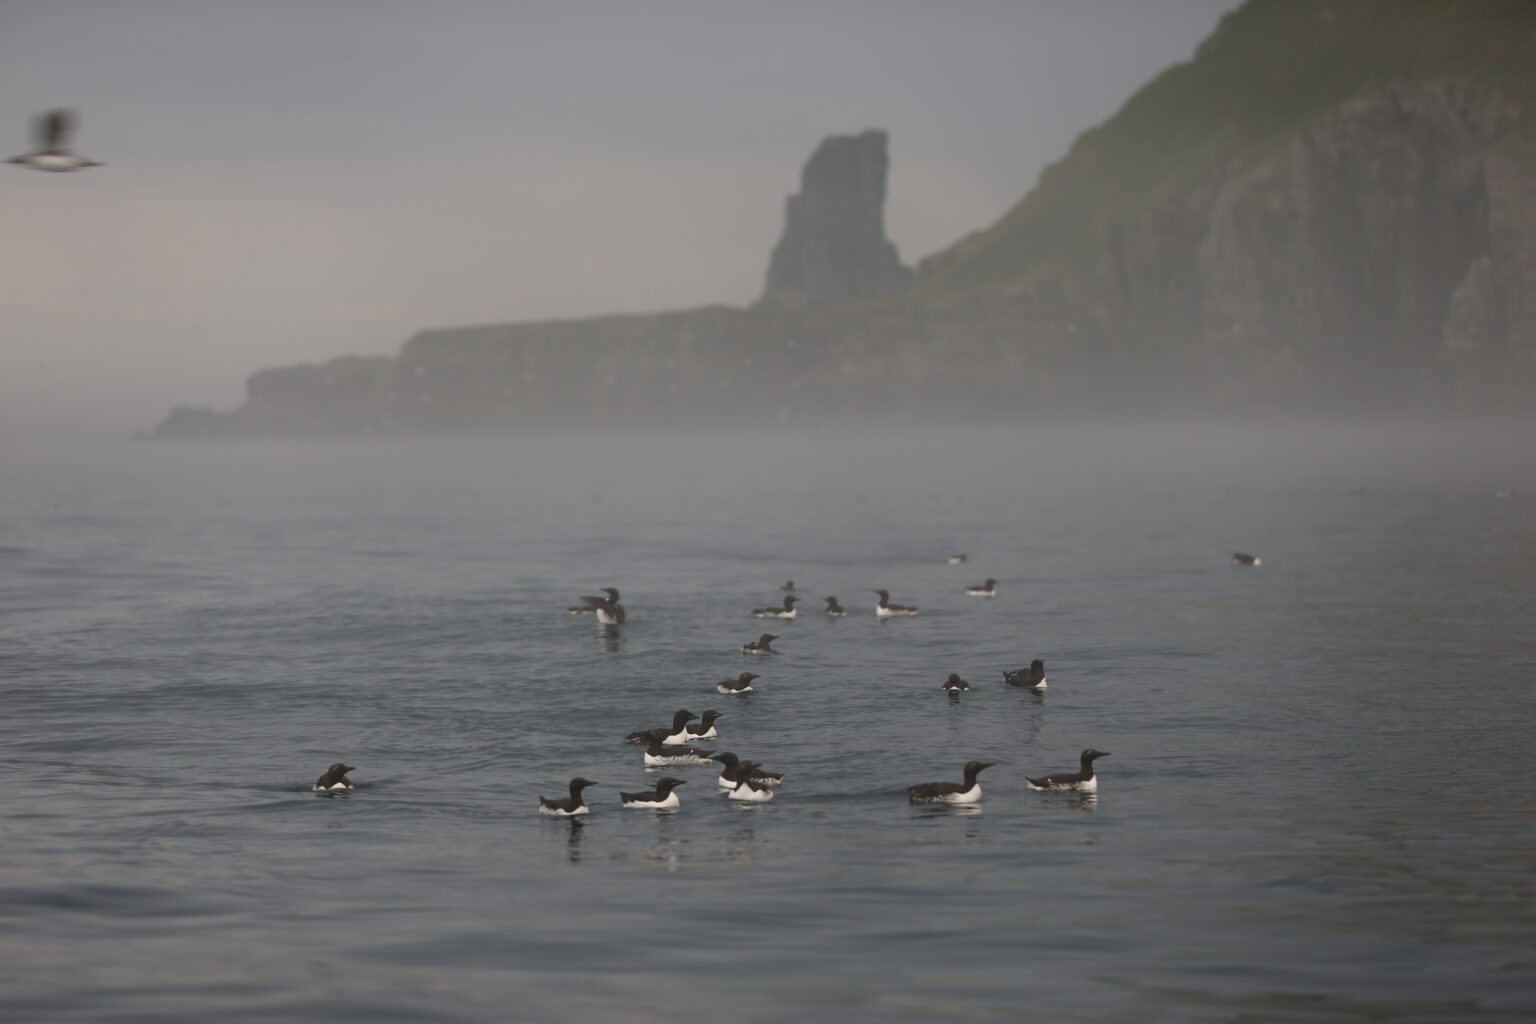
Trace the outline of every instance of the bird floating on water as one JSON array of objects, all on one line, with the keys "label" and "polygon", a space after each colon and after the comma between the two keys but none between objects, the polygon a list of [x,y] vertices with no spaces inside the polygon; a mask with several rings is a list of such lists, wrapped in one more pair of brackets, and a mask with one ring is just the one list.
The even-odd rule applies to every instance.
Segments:
[{"label": "bird floating on water", "polygon": [[618,589],[613,587],[603,587],[606,597],[584,596],[580,598],[584,605],[592,609],[601,623],[609,625],[623,624],[626,620],[625,609],[621,603]]},{"label": "bird floating on water", "polygon": [[1047,680],[1043,660],[1037,658],[1032,661],[1027,669],[1020,669],[1012,672],[1004,671],[1004,680],[1007,685],[1041,691],[1047,689]]},{"label": "bird floating on water", "polygon": [[1235,565],[1239,565],[1251,567],[1257,567],[1261,566],[1262,562],[1261,558],[1252,554],[1241,552],[1237,552],[1232,555],[1231,562]]},{"label": "bird floating on water", "polygon": [[954,565],[965,564],[968,560],[968,556],[964,553],[956,553],[947,557],[947,564]]},{"label": "bird floating on water", "polygon": [[985,582],[979,585],[969,586],[965,588],[965,592],[968,596],[986,598],[992,598],[996,596],[995,589],[997,581],[993,578],[988,577]]},{"label": "bird floating on water", "polygon": [[583,789],[599,783],[578,776],[569,782],[569,797],[565,799],[555,800],[539,795],[540,814],[552,816],[570,817],[588,814],[589,809],[582,797]]},{"label": "bird floating on water", "polygon": [[774,799],[774,789],[751,776],[757,767],[756,762],[746,761],[738,765],[738,779],[734,787],[728,791],[728,798],[735,801],[758,802],[768,802]]},{"label": "bird floating on water", "polygon": [[963,679],[956,673],[951,672],[941,688],[952,693],[957,693],[970,690],[971,688],[967,681]]},{"label": "bird floating on water", "polygon": [[1100,757],[1109,756],[1109,752],[1102,752],[1088,748],[1083,750],[1080,756],[1080,770],[1076,772],[1062,772],[1049,774],[1038,778],[1027,778],[1030,789],[1038,791],[1064,791],[1097,792],[1098,783],[1093,766],[1094,760]]},{"label": "bird floating on water", "polygon": [[355,770],[355,766],[349,766],[341,762],[332,764],[317,780],[312,787],[315,792],[334,791],[343,791],[353,789],[354,785],[346,776],[350,771]]},{"label": "bird floating on water", "polygon": [[680,808],[678,795],[673,791],[675,787],[686,784],[686,780],[681,780],[669,776],[660,778],[653,789],[639,792],[620,792],[622,806],[634,809],[669,810]]},{"label": "bird floating on water", "polygon": [[772,641],[778,639],[779,635],[763,633],[757,641],[749,641],[740,648],[743,653],[754,655],[770,655],[775,653],[771,646]]},{"label": "bird floating on water", "polygon": [[793,595],[786,595],[781,607],[769,606],[756,608],[753,614],[759,618],[769,618],[792,619],[796,618],[796,610],[794,606],[800,599]]},{"label": "bird floating on water", "polygon": [[665,743],[681,743],[687,738],[686,731],[687,723],[699,716],[686,709],[680,709],[675,712],[671,727],[660,727],[633,731],[625,737],[625,743],[638,744],[648,743],[653,736]]},{"label": "bird floating on water", "polygon": [[720,787],[724,789],[733,789],[741,779],[743,770],[747,772],[751,780],[762,786],[777,787],[782,783],[783,774],[764,771],[755,761],[742,762],[733,752],[716,752],[712,759],[724,766],[718,781]]},{"label": "bird floating on water", "polygon": [[829,596],[824,599],[827,606],[825,610],[825,615],[833,617],[840,617],[846,615],[846,610],[840,605],[836,596]]},{"label": "bird floating on water", "polygon": [[908,788],[909,802],[914,803],[974,804],[980,801],[982,793],[977,777],[983,770],[993,765],[993,762],[971,761],[965,764],[963,770],[964,783],[936,782],[915,785]]},{"label": "bird floating on water", "polygon": [[680,765],[698,765],[712,763],[712,751],[681,744],[663,744],[661,740],[653,737],[648,744],[644,757],[644,764],[649,767]]},{"label": "bird floating on water", "polygon": [[878,618],[899,617],[909,617],[918,615],[918,609],[914,606],[890,604],[888,591],[884,589],[878,589],[874,591],[880,598],[875,611]]},{"label": "bird floating on water", "polygon": [[11,158],[7,162],[34,170],[60,173],[71,172],[105,165],[99,162],[76,155],[70,149],[70,138],[76,126],[76,117],[70,110],[56,109],[37,115],[34,119],[34,136],[36,151]]},{"label": "bird floating on water", "polygon": [[760,677],[757,673],[743,672],[734,680],[724,680],[717,684],[717,692],[726,695],[742,695],[753,692],[752,681]]},{"label": "bird floating on water", "polygon": [[786,592],[791,592],[795,590],[795,585],[793,580],[788,580],[783,584],[781,585],[779,589]]},{"label": "bird floating on water", "polygon": [[684,729],[686,736],[685,742],[695,740],[711,739],[717,737],[717,731],[714,723],[719,717],[723,717],[722,713],[713,709],[708,709],[704,713],[700,722],[687,724]]}]

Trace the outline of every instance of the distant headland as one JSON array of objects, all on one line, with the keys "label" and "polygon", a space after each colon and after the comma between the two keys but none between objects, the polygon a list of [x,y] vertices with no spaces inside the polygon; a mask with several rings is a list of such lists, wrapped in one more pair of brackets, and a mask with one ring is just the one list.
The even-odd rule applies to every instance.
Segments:
[{"label": "distant headland", "polygon": [[1464,6],[1423,0],[1252,0],[1225,17],[1192,58],[1148,82],[1107,122],[1086,132],[998,222],[909,268],[884,233],[889,140],[881,130],[824,138],[803,168],[757,304],[652,314],[423,330],[393,358],[357,358],[263,370],[248,379],[246,404],[230,412],[178,407],[154,431],[161,438],[760,424],[786,421],[1004,417],[1025,411],[1136,411],[1391,407],[1442,410],[1536,409],[1536,60],[1536,5],[1498,0]]}]

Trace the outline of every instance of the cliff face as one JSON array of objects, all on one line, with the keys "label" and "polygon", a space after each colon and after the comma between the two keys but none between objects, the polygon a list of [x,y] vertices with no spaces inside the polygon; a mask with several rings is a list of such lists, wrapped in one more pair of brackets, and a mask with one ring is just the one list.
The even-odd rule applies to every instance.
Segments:
[{"label": "cliff face", "polygon": [[180,408],[160,426],[161,436],[753,423],[820,418],[1005,415],[1024,409],[1357,409],[1375,402],[1423,409],[1536,408],[1536,60],[1536,5],[1525,0],[1253,0],[1226,18],[1192,61],[1157,77],[1107,123],[1086,133],[1016,208],[991,227],[924,261],[915,281],[883,234],[887,139],[879,132],[825,139],[807,164],[772,259],[763,300],[750,309],[713,308],[660,315],[428,331],[409,341],[397,360],[359,359],[256,373],[244,408],[226,414]]},{"label": "cliff face", "polygon": [[1536,357],[1533,278],[1536,262],[1532,177],[1502,150],[1519,121],[1519,109],[1502,95],[1439,82],[1425,85],[1383,87],[1350,98],[1268,153],[1215,170],[1177,193],[1107,226],[1094,266],[1060,284],[1096,332],[1118,339],[1188,379],[1236,397],[1305,388],[1389,390],[1403,397],[1461,385],[1475,362],[1496,354],[1507,371],[1527,373]]},{"label": "cliff face", "polygon": [[883,216],[888,171],[887,134],[869,130],[857,136],[834,136],[823,140],[803,169],[800,192],[787,198],[784,231],[772,254],[762,303],[790,307],[840,304],[879,297],[902,291],[911,281],[911,272],[901,264],[894,246],[885,236]]}]

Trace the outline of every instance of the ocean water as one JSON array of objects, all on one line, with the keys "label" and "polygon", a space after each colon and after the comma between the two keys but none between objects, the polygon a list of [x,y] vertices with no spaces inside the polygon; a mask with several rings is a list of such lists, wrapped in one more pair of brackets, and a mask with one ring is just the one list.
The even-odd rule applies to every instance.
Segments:
[{"label": "ocean water", "polygon": [[[756,437],[588,437],[216,445],[0,444],[0,1019],[22,1021],[936,1021],[1514,1021],[1536,1016],[1536,459],[1530,430],[1433,426],[1159,426]],[[754,807],[728,803],[706,767],[682,768],[679,814],[621,811],[616,793],[654,780],[622,735],[682,708],[724,710],[716,745],[786,773],[777,800]],[[909,807],[907,784],[957,777],[970,758],[992,760],[978,811]],[[1072,767],[1088,745],[1106,751],[1097,798],[1027,792],[1025,775]],[[535,805],[579,774],[599,781],[584,821],[541,819]],[[630,622],[611,630],[563,609],[606,583],[622,588]],[[809,600],[797,622],[763,624],[749,615],[791,577]],[[1005,690],[1000,673],[1040,656],[1050,671],[1045,695]],[[335,759],[357,765],[353,794],[317,797],[309,784]],[[720,697],[713,684],[748,667],[764,676],[750,698]],[[871,614],[876,586],[923,614],[881,624]],[[737,653],[764,628],[784,635],[772,659]],[[997,577],[996,600],[967,599],[963,586]],[[952,670],[975,688],[953,701],[939,687]],[[850,609],[841,621],[818,611],[828,593]],[[1259,570],[1228,564],[1237,549],[1263,556]]]}]

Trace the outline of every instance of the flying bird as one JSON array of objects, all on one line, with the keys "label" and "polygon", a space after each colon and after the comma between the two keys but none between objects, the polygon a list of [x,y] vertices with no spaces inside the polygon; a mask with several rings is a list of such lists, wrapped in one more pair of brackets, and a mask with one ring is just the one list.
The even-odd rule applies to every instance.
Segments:
[{"label": "flying bird", "polygon": [[36,170],[58,173],[71,172],[93,167],[104,166],[104,164],[74,154],[70,147],[70,137],[74,131],[77,119],[71,110],[55,109],[38,115],[34,119],[34,139],[35,151],[11,158],[8,162]]}]

